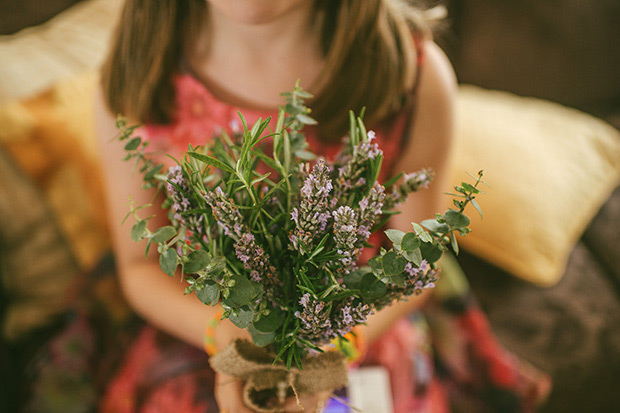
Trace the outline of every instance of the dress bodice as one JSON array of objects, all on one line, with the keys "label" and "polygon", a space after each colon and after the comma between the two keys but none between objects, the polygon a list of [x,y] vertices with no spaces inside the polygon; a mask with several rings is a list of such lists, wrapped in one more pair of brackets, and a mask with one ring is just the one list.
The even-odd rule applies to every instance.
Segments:
[{"label": "dress bodice", "polygon": [[[240,130],[241,124],[238,113],[241,112],[250,126],[258,119],[272,117],[273,126],[277,117],[277,110],[259,110],[239,107],[222,101],[212,94],[203,83],[190,74],[180,74],[175,77],[176,109],[171,123],[164,125],[147,124],[143,132],[149,140],[151,149],[178,156],[187,150],[190,143],[194,146],[207,144],[212,137],[224,131],[230,133]],[[370,129],[375,131],[377,143],[384,153],[384,165],[392,165],[397,158],[406,133],[409,115],[408,111],[404,110],[379,125],[370,125]],[[318,155],[330,158],[336,155],[340,148],[340,142],[326,142],[319,139],[316,127],[306,126],[303,131],[311,151]],[[382,179],[387,176],[382,173]]]}]

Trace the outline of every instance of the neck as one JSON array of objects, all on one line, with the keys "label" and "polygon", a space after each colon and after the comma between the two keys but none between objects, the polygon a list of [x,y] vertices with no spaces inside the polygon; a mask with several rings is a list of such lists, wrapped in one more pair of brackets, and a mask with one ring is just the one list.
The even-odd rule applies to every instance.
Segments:
[{"label": "neck", "polygon": [[203,45],[197,59],[192,62],[193,68],[213,93],[224,101],[241,106],[265,109],[273,109],[283,102],[280,93],[293,89],[296,79],[301,79],[302,86],[312,93],[312,85],[321,70],[323,61],[320,50],[318,30],[311,26],[310,18],[312,2],[307,2],[302,5],[266,21],[255,22],[231,19],[213,7],[209,11],[209,20],[208,29],[201,40]]}]

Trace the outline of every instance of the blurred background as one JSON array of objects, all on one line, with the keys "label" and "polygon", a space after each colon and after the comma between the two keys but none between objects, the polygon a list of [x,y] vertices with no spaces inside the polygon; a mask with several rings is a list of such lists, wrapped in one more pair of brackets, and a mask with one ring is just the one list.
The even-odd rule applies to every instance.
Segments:
[{"label": "blurred background", "polygon": [[[464,243],[459,261],[503,346],[553,376],[554,388],[542,412],[613,411],[620,402],[620,250],[620,2],[616,0],[451,0],[442,2],[449,14],[435,38],[451,59],[461,85],[459,130],[464,154],[455,168],[499,163],[497,172],[487,170],[487,176],[502,176],[502,164],[522,168],[523,174],[507,174],[489,190],[495,201],[480,202],[488,219],[471,224],[478,237]],[[92,127],[91,103],[99,69],[122,0],[1,0],[0,15],[0,411],[14,411],[45,393],[56,398],[59,411],[84,411],[84,405],[72,405],[66,387],[90,400],[97,398],[97,380],[82,361],[73,362],[71,375],[60,377],[33,367],[54,357],[70,357],[72,349],[50,349],[48,338],[76,317],[74,304],[84,283],[91,285],[119,323],[133,317],[109,277],[97,276],[112,271]],[[499,153],[496,148],[505,141],[503,148],[520,147],[522,152]],[[491,106],[502,110],[482,113]],[[79,277],[88,271],[93,279]],[[35,381],[46,390],[31,387]]]}]

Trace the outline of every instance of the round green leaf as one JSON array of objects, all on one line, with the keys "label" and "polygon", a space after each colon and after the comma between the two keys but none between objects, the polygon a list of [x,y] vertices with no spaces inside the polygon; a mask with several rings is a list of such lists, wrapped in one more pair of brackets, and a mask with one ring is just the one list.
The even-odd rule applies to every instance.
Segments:
[{"label": "round green leaf", "polygon": [[152,240],[153,242],[158,243],[164,242],[170,239],[175,236],[177,232],[174,227],[170,226],[165,226],[156,230],[153,235]]},{"label": "round green leaf", "polygon": [[448,231],[449,229],[448,225],[444,223],[440,223],[435,219],[431,219],[427,220],[423,220],[421,224],[430,231],[436,233],[442,234]]},{"label": "round green leaf", "polygon": [[200,301],[207,305],[214,305],[218,303],[220,296],[220,292],[219,285],[211,280],[207,280],[204,285],[202,289],[195,289],[196,294]]},{"label": "round green leaf", "polygon": [[368,264],[373,270],[378,269],[382,269],[382,257],[380,256],[376,256],[368,260]]},{"label": "round green leaf", "polygon": [[261,316],[261,318],[253,323],[256,330],[266,333],[276,331],[283,323],[285,319],[285,313],[278,308],[273,308],[267,316]]},{"label": "round green leaf", "polygon": [[134,242],[138,242],[139,241],[143,238],[146,228],[147,223],[145,219],[140,221],[136,222],[133,226],[130,233],[131,238]]},{"label": "round green leaf", "polygon": [[228,317],[231,322],[236,326],[242,329],[248,328],[249,327],[254,315],[252,308],[248,305],[244,305],[244,306],[232,311],[229,317]]},{"label": "round green leaf", "polygon": [[432,242],[432,238],[428,232],[419,224],[413,222],[412,225],[414,229],[415,232],[422,241],[423,242]]},{"label": "round green leaf", "polygon": [[384,231],[387,237],[391,240],[393,244],[398,245],[400,245],[405,235],[405,232],[399,230],[393,229],[389,229]]},{"label": "round green leaf", "polygon": [[405,286],[405,277],[403,274],[399,274],[390,278],[391,281],[399,287],[402,288],[406,287]]},{"label": "round green leaf", "polygon": [[360,283],[364,275],[368,272],[361,269],[357,269],[343,276],[343,281],[347,288],[352,289],[359,289]]},{"label": "round green leaf", "polygon": [[229,296],[224,300],[225,304],[233,308],[237,308],[250,303],[255,296],[256,296],[256,292],[251,282],[247,278],[238,275],[234,275],[230,278],[235,281],[235,285],[229,289]]},{"label": "round green leaf", "polygon": [[402,239],[401,246],[403,250],[408,251],[412,251],[416,249],[420,246],[421,242],[421,241],[414,232],[409,232],[404,235]]},{"label": "round green leaf", "polygon": [[198,250],[191,252],[188,256],[188,261],[184,263],[183,269],[185,273],[190,274],[195,273],[203,269],[208,265],[210,261],[210,257],[208,253],[204,250]]},{"label": "round green leaf", "polygon": [[442,255],[442,251],[437,247],[432,244],[428,243],[422,243],[420,248],[423,258],[429,263],[433,263],[439,260]]},{"label": "round green leaf", "polygon": [[451,209],[449,209],[444,216],[448,225],[454,229],[463,228],[467,227],[469,225],[470,221],[468,217],[462,213]]},{"label": "round green leaf", "polygon": [[407,260],[393,251],[389,251],[382,257],[383,270],[386,276],[392,276],[401,273],[405,268]]},{"label": "round green leaf", "polygon": [[174,276],[175,274],[176,268],[178,264],[178,255],[174,249],[168,249],[162,253],[159,258],[159,264],[164,273],[170,276]]},{"label": "round green leaf", "polygon": [[360,284],[360,289],[364,297],[368,299],[376,299],[384,295],[387,290],[387,286],[372,273],[368,273],[364,275]]},{"label": "round green leaf", "polygon": [[403,254],[406,259],[417,267],[421,264],[422,258],[422,254],[420,248],[417,248],[411,251],[407,251]]},{"label": "round green leaf", "polygon": [[269,332],[265,333],[256,329],[252,323],[248,328],[248,330],[250,333],[254,344],[260,347],[263,347],[274,342],[275,338],[275,332]]}]

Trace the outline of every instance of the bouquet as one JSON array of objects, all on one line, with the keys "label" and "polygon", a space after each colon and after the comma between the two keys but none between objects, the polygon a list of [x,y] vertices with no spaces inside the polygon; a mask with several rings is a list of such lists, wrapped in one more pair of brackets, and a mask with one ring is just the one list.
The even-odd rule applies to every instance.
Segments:
[{"label": "bouquet", "polygon": [[338,155],[332,160],[318,158],[308,150],[302,127],[316,123],[303,103],[311,96],[297,85],[293,91],[284,94],[287,104],[280,108],[274,128],[269,130],[271,119],[259,119],[250,127],[239,113],[243,129],[238,133],[215,136],[206,147],[189,147],[183,159],[174,159],[174,165],[166,171],[146,150],[149,143],[132,135],[136,126],[127,126],[125,119],[119,118],[120,140],[125,142],[126,160],[133,160],[144,177],[145,187],[162,190],[171,225],[151,230],[147,228],[147,220],[138,216],[139,207],[132,205],[130,213],[137,219],[130,233],[134,241],[147,240],[146,254],[156,244],[161,268],[168,276],[175,276],[179,268],[187,286],[185,293],[194,293],[206,305],[222,304],[223,316],[240,328],[249,330],[254,343],[235,343],[212,359],[213,368],[242,377],[250,383],[246,402],[257,404],[257,396],[262,390],[288,387],[288,392],[331,390],[346,385],[346,367],[339,352],[323,352],[332,342],[343,350],[354,326],[365,323],[368,316],[393,302],[433,287],[438,278],[436,263],[449,246],[458,252],[455,233],[466,235],[470,221],[463,211],[468,202],[479,208],[475,200],[482,175],[474,176],[474,184],[463,183],[455,188],[454,208],[419,224],[413,223],[411,232],[388,229],[385,234],[392,244],[390,249],[383,248],[363,266],[357,263],[373,232],[380,230],[409,193],[426,187],[434,177],[431,170],[398,175],[383,184],[378,182],[383,156],[374,140],[374,132],[366,130],[361,116],[350,115],[349,132]]}]

